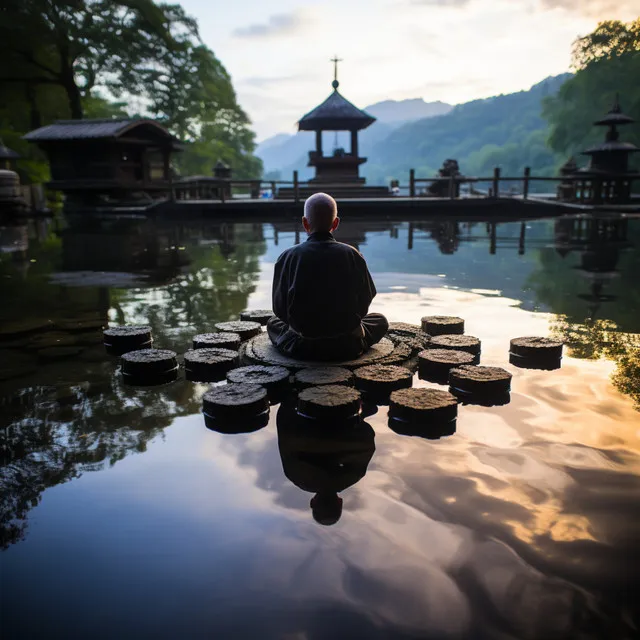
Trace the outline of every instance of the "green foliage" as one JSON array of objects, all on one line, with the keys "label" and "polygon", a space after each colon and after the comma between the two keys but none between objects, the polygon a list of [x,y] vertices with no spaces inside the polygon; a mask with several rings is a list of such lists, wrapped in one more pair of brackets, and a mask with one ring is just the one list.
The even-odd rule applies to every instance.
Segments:
[{"label": "green foliage", "polygon": [[[543,114],[549,123],[549,146],[565,158],[578,154],[594,144],[602,142],[604,136],[603,129],[593,126],[593,122],[603,117],[611,108],[618,94],[625,113],[635,119],[636,123],[624,127],[621,131],[621,138],[640,146],[640,85],[630,79],[640,78],[640,19],[627,25],[616,21],[601,23],[593,33],[577,40],[574,46],[574,63],[579,69],[575,75],[563,85],[557,95],[545,100]],[[639,167],[640,158],[631,159]]]},{"label": "green foliage", "polygon": [[572,60],[573,66],[578,69],[584,69],[595,62],[614,59],[629,53],[637,53],[640,49],[640,18],[628,23],[624,23],[617,20],[601,22],[592,33],[578,39],[573,43]]},{"label": "green foliage", "polygon": [[[6,0],[0,8],[0,130],[10,129],[20,134],[59,118],[108,117],[126,115],[125,104],[141,115],[156,118],[185,142],[193,143],[178,162],[178,168],[186,172],[210,174],[211,165],[220,157],[231,163],[239,177],[257,177],[261,172],[261,162],[252,156],[255,146],[248,117],[238,104],[230,77],[223,65],[200,40],[196,21],[178,4],[157,4],[151,0]],[[105,96],[123,101],[111,103]]]}]

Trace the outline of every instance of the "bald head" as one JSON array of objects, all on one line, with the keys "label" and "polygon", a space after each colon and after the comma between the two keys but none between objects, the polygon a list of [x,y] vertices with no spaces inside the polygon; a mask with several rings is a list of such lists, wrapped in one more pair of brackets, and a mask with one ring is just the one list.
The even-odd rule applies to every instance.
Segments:
[{"label": "bald head", "polygon": [[319,232],[329,232],[333,231],[337,228],[339,221],[337,214],[337,205],[335,200],[327,194],[319,192],[311,196],[305,201],[304,210],[303,225],[308,233]]}]

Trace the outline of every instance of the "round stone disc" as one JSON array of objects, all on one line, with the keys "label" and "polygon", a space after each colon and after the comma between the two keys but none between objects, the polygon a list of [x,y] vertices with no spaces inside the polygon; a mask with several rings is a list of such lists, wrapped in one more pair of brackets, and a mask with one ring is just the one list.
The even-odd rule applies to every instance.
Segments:
[{"label": "round stone disc", "polygon": [[456,419],[458,402],[454,395],[442,390],[422,388],[410,388],[393,391],[390,396],[389,415],[391,417],[409,422],[449,422]]},{"label": "round stone disc", "polygon": [[361,404],[361,396],[359,392],[350,387],[342,385],[324,385],[316,387],[310,387],[301,391],[298,395],[297,409],[300,414],[311,418],[331,420],[350,418],[359,412]]},{"label": "round stone disc", "polygon": [[218,332],[216,333],[205,333],[194,336],[193,341],[193,349],[212,348],[222,348],[236,350],[240,349],[241,339],[237,333]]},{"label": "round stone disc", "polygon": [[131,342],[139,343],[149,341],[152,339],[150,327],[141,325],[131,325],[127,326],[116,326],[107,328],[103,331],[104,341],[107,344],[114,345],[118,343]]},{"label": "round stone disc", "polygon": [[563,345],[563,341],[545,337],[521,337],[510,340],[510,353],[514,355],[535,359],[544,359],[548,360],[559,359],[562,357]]},{"label": "round stone disc", "polygon": [[244,356],[249,360],[256,363],[282,366],[296,370],[311,367],[339,366],[351,369],[374,363],[392,353],[394,346],[392,342],[385,338],[371,347],[367,352],[356,359],[332,362],[307,361],[291,358],[280,353],[272,344],[267,334],[265,333],[253,338],[245,344]]},{"label": "round stone disc", "polygon": [[139,377],[152,376],[164,373],[178,368],[177,358],[177,354],[171,350],[151,349],[145,349],[130,352],[123,354],[121,360],[122,371],[124,375]]},{"label": "round stone disc", "polygon": [[239,335],[242,342],[262,333],[261,325],[257,322],[243,321],[231,321],[229,322],[223,322],[215,324],[215,328],[220,332],[235,333]]},{"label": "round stone disc", "polygon": [[259,309],[261,310],[249,310],[245,311],[240,314],[240,321],[250,321],[257,322],[262,325],[266,325],[270,318],[274,316],[273,310]]},{"label": "round stone disc", "polygon": [[218,387],[214,387],[205,393],[203,397],[203,411],[210,418],[223,421],[228,420],[241,419],[259,415],[269,410],[269,403],[267,391],[264,387],[253,384],[227,384]]},{"label": "round stone disc", "polygon": [[451,388],[466,393],[478,395],[495,395],[508,393],[510,389],[512,374],[504,369],[496,367],[465,365],[450,370],[449,375],[449,383]]},{"label": "round stone disc", "polygon": [[226,373],[231,369],[238,366],[239,362],[238,353],[233,350],[221,348],[203,348],[201,349],[189,350],[184,355],[185,370],[187,379],[198,381],[215,381],[224,379]]},{"label": "round stone disc", "polygon": [[418,353],[418,367],[419,377],[429,380],[433,380],[444,383],[448,382],[448,377],[450,369],[464,365],[470,365],[474,363],[476,356],[470,353],[463,351],[448,349],[428,349]]},{"label": "round stone disc", "polygon": [[432,349],[447,349],[465,351],[474,355],[480,354],[481,348],[481,343],[479,339],[475,337],[466,335],[440,335],[432,338],[431,345]]},{"label": "round stone disc", "polygon": [[297,372],[294,377],[294,384],[299,389],[303,389],[314,386],[333,385],[340,385],[353,386],[354,382],[354,375],[350,370],[340,367],[320,367],[316,368],[311,368],[303,369]]},{"label": "round stone disc", "polygon": [[263,386],[268,390],[277,387],[286,386],[289,381],[290,373],[285,367],[275,366],[251,365],[231,370],[227,374],[227,379],[230,383],[255,384]]},{"label": "round stone disc", "polygon": [[357,389],[372,396],[385,396],[397,389],[411,387],[413,378],[412,372],[403,367],[392,365],[382,365],[376,364],[356,369],[355,372],[355,384]]},{"label": "round stone disc", "polygon": [[422,330],[426,333],[432,336],[436,336],[454,334],[464,334],[464,321],[462,318],[449,316],[427,316],[422,318]]}]

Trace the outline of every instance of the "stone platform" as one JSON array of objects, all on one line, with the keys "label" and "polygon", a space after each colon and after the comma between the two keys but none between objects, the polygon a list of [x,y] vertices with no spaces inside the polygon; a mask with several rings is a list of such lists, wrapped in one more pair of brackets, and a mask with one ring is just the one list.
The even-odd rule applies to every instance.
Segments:
[{"label": "stone platform", "polygon": [[314,367],[338,366],[350,369],[354,369],[371,364],[386,363],[393,354],[395,346],[389,339],[384,338],[378,343],[374,345],[366,353],[355,359],[346,361],[332,361],[328,362],[308,361],[297,360],[286,356],[277,351],[271,343],[267,334],[263,333],[247,341],[241,348],[241,358],[251,363],[258,364],[282,366],[292,370],[297,370]]}]

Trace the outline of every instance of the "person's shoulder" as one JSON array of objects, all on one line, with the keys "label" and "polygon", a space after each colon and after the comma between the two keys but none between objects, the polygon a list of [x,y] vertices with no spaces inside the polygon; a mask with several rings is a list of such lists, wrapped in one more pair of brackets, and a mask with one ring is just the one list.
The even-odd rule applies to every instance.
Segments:
[{"label": "person's shoulder", "polygon": [[294,253],[298,245],[295,246],[291,247],[290,247],[284,250],[280,255],[277,260],[277,263],[281,263],[283,262],[290,256]]},{"label": "person's shoulder", "polygon": [[357,249],[351,245],[345,243],[339,242],[334,243],[343,251],[352,255],[358,259],[358,258],[364,261],[364,256],[360,253],[358,249]]}]

